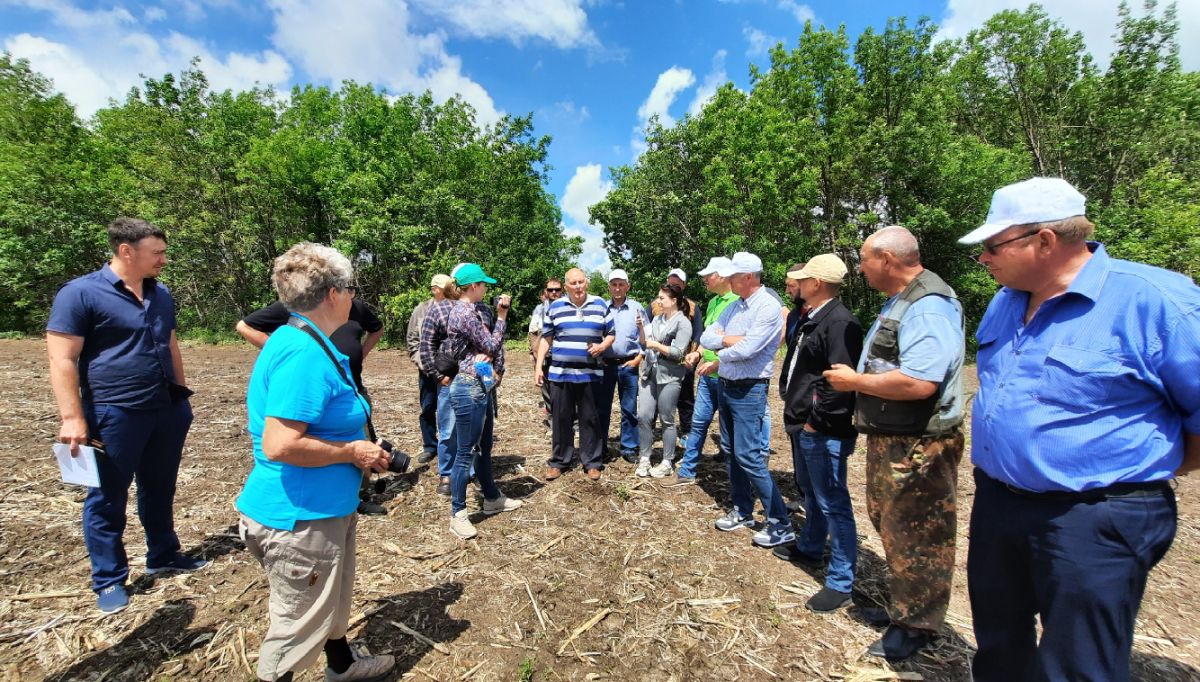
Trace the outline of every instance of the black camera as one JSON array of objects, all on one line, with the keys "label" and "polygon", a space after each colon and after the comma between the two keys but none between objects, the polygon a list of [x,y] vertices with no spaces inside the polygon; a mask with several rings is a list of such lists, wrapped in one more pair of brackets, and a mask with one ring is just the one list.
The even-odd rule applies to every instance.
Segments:
[{"label": "black camera", "polygon": [[386,440],[381,440],[379,444],[381,448],[388,453],[388,463],[387,470],[392,473],[401,474],[405,473],[409,468],[412,460],[410,456],[402,451],[394,447],[393,444]]},{"label": "black camera", "polygon": [[508,295],[498,295],[493,297],[491,302],[494,309],[498,310],[502,308],[507,308],[511,306],[511,297],[510,300],[509,305],[501,306],[501,298]]}]

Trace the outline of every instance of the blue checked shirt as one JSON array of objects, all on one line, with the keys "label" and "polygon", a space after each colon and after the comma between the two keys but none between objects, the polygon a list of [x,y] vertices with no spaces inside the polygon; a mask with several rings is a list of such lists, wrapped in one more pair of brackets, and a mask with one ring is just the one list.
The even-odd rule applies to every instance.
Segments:
[{"label": "blue checked shirt", "polygon": [[[700,341],[702,347],[715,351],[720,362],[719,369],[720,378],[729,380],[768,379],[773,375],[773,360],[781,341],[784,322],[780,303],[765,291],[765,287],[761,287],[748,298],[733,301],[722,312],[715,325],[705,330]],[[723,336],[745,336],[740,342],[728,348],[722,349]]]},{"label": "blue checked shirt", "polygon": [[1188,277],[1154,267],[1110,258],[1101,244],[1091,243],[1093,254],[1064,294],[1043,303],[1027,326],[1023,321],[1029,294],[1003,287],[992,300],[977,332],[979,388],[972,416],[972,460],[994,479],[1030,491],[1082,491],[1121,482],[1145,482],[1170,479],[1183,460],[1184,434],[1200,434],[1200,289]]}]

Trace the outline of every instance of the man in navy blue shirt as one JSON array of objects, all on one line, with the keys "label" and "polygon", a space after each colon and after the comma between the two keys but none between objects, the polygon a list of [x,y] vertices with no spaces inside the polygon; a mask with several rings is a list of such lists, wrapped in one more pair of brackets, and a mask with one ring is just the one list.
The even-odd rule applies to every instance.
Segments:
[{"label": "man in navy blue shirt", "polygon": [[[978,650],[973,662],[973,678],[980,682],[1016,680],[1128,680],[1134,625],[1150,569],[1161,559],[1173,541],[1178,517],[1170,479],[1200,466],[1200,292],[1187,276],[1109,257],[1101,244],[1087,241],[1094,227],[1085,217],[1085,198],[1063,179],[1035,178],[999,189],[994,195],[986,223],[959,241],[984,246],[979,260],[1003,287],[995,296],[977,329],[979,389],[971,415],[976,492],[970,525],[968,580]],[[1042,623],[1039,642],[1034,619]]]},{"label": "man in navy blue shirt", "polygon": [[161,229],[139,218],[116,218],[107,228],[113,255],[111,262],[97,271],[68,282],[56,295],[46,328],[51,382],[61,419],[59,441],[70,445],[74,454],[82,444],[96,445],[100,487],[89,489],[83,507],[83,531],[92,566],[92,583],[100,610],[109,614],[127,607],[128,562],[122,539],[129,485],[136,478],[138,512],[147,538],[146,574],[198,570],[208,562],[180,555],[180,544],[173,526],[173,501],[182,448],[192,417],[182,360],[175,333],[175,304],[168,290],[156,279],[166,263],[167,236]]}]

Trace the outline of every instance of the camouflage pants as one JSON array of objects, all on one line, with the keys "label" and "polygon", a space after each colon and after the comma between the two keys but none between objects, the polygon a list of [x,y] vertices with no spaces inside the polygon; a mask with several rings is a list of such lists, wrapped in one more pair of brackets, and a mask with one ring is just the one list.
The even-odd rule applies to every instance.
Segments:
[{"label": "camouflage pants", "polygon": [[945,435],[933,437],[870,435],[867,440],[866,475],[868,514],[882,541],[890,574],[888,583],[891,596],[888,612],[892,622],[911,628],[938,630],[942,624],[949,604],[955,560],[957,471],[964,447],[964,433],[957,429]]}]

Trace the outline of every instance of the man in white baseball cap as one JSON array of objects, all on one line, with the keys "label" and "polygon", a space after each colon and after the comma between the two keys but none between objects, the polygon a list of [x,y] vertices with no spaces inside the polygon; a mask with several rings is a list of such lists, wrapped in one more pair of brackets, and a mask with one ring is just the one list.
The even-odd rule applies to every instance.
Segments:
[{"label": "man in white baseball cap", "polygon": [[1087,241],[1095,226],[1085,217],[1085,198],[1066,181],[1056,178],[1034,178],[996,190],[986,222],[959,241],[983,244],[979,260],[1001,285],[977,328],[979,389],[972,409],[972,457],[976,487],[969,532],[968,581],[977,648],[972,678],[979,682],[1036,679],[1129,679],[1134,626],[1149,572],[1171,546],[1178,521],[1171,479],[1200,468],[1200,384],[1195,379],[1200,362],[1200,289],[1185,275],[1109,257],[1102,244]]},{"label": "man in white baseball cap", "polygon": [[639,441],[637,412],[638,372],[644,350],[641,346],[637,318],[641,317],[648,326],[650,319],[641,303],[628,296],[630,286],[629,277],[625,270],[616,267],[607,277],[610,298],[607,302],[614,324],[615,342],[600,356],[604,366],[602,381],[592,383],[596,390],[596,404],[603,452],[607,453],[609,449],[608,437],[611,420],[614,391],[618,398],[620,407],[619,454],[629,463],[637,462]]},{"label": "man in white baseball cap", "polygon": [[773,373],[775,353],[781,343],[784,324],[778,303],[764,291],[761,278],[763,268],[761,260],[752,253],[740,252],[717,268],[717,273],[729,280],[730,287],[740,300],[731,303],[701,336],[701,345],[716,353],[722,393],[720,416],[722,439],[729,442],[733,454],[728,460],[732,510],[714,524],[718,530],[731,531],[754,526],[753,511],[755,496],[763,503],[767,524],[751,538],[755,545],[770,547],[794,541],[795,536],[784,501],[767,467],[767,452],[763,437],[763,425],[767,405],[769,380]]}]

